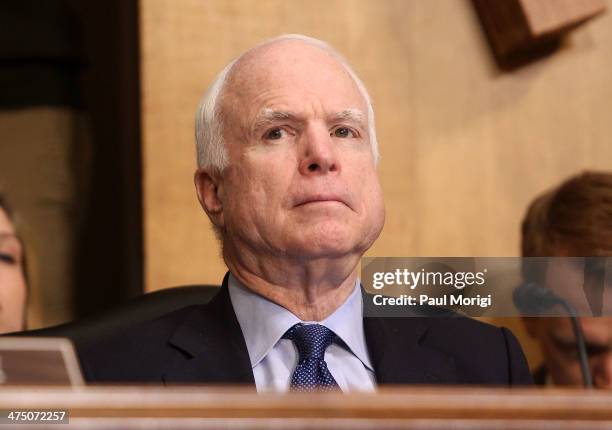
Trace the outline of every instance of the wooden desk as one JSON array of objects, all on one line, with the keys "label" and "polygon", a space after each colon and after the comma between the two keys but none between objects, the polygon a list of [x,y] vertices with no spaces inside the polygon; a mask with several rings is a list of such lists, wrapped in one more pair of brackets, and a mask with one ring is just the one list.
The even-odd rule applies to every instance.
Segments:
[{"label": "wooden desk", "polygon": [[64,428],[87,429],[284,429],[496,429],[612,429],[612,392],[550,389],[506,389],[410,387],[381,389],[377,394],[294,394],[290,395],[256,394],[253,390],[203,387],[171,387],[96,386],[75,388],[23,387],[5,387],[0,390],[0,409],[68,409],[70,413],[70,424],[19,424],[18,429],[59,429]]}]

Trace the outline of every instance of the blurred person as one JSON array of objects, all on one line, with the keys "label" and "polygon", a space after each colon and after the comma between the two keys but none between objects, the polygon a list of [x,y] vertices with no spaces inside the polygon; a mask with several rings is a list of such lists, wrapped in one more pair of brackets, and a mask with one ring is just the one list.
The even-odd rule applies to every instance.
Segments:
[{"label": "blurred person", "polygon": [[363,84],[340,54],[324,42],[297,34],[269,40],[243,54],[223,70],[202,100],[196,119],[198,161],[195,182],[198,198],[220,239],[223,258],[229,270],[217,295],[206,305],[188,307],[79,349],[87,380],[99,382],[217,383],[254,385],[258,391],[315,390],[372,391],[380,384],[529,384],[531,380],[520,345],[509,331],[466,318],[364,318],[362,289],[358,277],[359,260],[380,234],[384,221],[384,205],[377,170],[378,152],[371,101]]},{"label": "blurred person", "polygon": [[24,254],[22,244],[17,234],[11,218],[11,212],[4,197],[0,193],[0,333],[20,331],[25,328],[25,313],[27,290],[24,263]]},{"label": "blurred person", "polygon": [[[570,178],[555,188],[539,196],[530,204],[522,224],[522,256],[527,257],[612,257],[612,173],[596,172],[586,172]],[[542,351],[544,363],[534,374],[534,379],[537,384],[582,385],[583,381],[575,337],[569,318],[557,317],[531,317],[523,318],[528,334],[537,341]],[[595,387],[608,388],[612,387],[612,317],[582,317],[580,321],[585,338],[590,370]],[[559,262],[553,283],[560,284],[556,287],[566,291],[573,289],[575,293],[572,298],[584,306],[590,303],[596,315],[601,311],[603,297],[595,298],[589,297],[588,286],[589,279],[584,277],[584,267],[575,267]],[[598,291],[602,293],[601,282]]]}]

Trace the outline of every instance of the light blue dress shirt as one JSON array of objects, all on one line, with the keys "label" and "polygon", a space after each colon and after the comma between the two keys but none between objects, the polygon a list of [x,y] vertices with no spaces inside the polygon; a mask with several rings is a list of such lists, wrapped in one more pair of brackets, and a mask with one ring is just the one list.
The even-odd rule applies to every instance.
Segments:
[{"label": "light blue dress shirt", "polygon": [[[298,362],[298,353],[293,341],[282,338],[283,334],[296,323],[314,323],[302,321],[288,310],[249,290],[230,274],[228,283],[231,301],[245,340],[253,370],[257,392],[285,392],[289,390],[291,378]],[[342,391],[374,391],[376,386],[374,371],[367,350],[363,326],[363,314],[361,288],[357,280],[354,290],[345,302],[327,318],[319,323],[333,331],[345,344],[335,342],[326,349],[325,358],[329,369]]]}]

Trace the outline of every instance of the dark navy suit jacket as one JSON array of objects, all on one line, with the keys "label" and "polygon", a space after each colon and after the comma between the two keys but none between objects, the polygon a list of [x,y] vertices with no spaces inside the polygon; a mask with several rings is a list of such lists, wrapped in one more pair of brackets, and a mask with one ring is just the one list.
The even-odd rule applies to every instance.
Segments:
[{"label": "dark navy suit jacket", "polygon": [[[124,332],[105,339],[96,339],[85,345],[81,345],[78,351],[86,380],[93,382],[236,384],[254,384],[254,378],[246,345],[229,297],[227,276],[220,290],[209,304],[186,307],[154,320],[139,324]],[[446,318],[438,317],[427,318],[421,317],[390,318],[368,317],[363,320],[366,341],[378,384],[437,384],[524,385],[533,383],[520,345],[510,331],[463,317]]]}]

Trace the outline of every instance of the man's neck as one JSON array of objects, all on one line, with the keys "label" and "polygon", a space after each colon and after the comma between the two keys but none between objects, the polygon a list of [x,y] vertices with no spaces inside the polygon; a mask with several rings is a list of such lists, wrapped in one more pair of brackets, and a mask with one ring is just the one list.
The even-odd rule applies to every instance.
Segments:
[{"label": "man's neck", "polygon": [[357,264],[360,258],[356,257],[343,258],[335,260],[323,259],[295,262],[291,261],[275,262],[271,264],[265,264],[260,261],[256,264],[247,264],[225,255],[226,263],[232,274],[248,289],[287,309],[303,321],[322,321],[342,305],[353,291],[357,277]]}]

